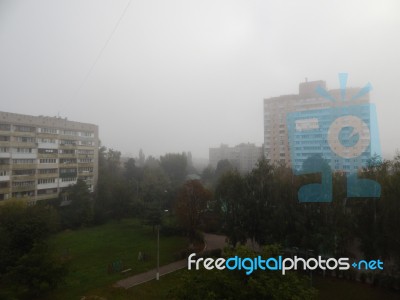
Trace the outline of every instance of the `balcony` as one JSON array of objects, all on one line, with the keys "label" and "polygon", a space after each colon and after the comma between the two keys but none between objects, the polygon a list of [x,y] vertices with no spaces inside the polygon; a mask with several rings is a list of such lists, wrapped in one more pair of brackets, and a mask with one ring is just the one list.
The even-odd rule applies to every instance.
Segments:
[{"label": "balcony", "polygon": [[10,188],[8,187],[6,188],[0,188],[0,194],[6,194],[10,193]]},{"label": "balcony", "polygon": [[4,175],[6,176],[0,176],[0,181],[9,181],[10,180],[10,176],[8,175]]},{"label": "balcony", "polygon": [[19,169],[17,170],[24,169],[35,169],[37,165],[38,164],[13,164],[12,167],[12,169]]},{"label": "balcony", "polygon": [[45,133],[37,132],[37,137],[39,138],[46,139],[44,138],[51,139],[58,139],[58,134],[56,133]]},{"label": "balcony", "polygon": [[77,163],[60,163],[59,166],[61,168],[71,168],[76,169],[78,167]]},{"label": "balcony", "polygon": [[78,182],[76,181],[66,181],[64,182],[60,181],[59,183],[59,187],[62,188],[67,187],[71,185],[74,185]]},{"label": "balcony", "polygon": [[41,142],[37,144],[37,147],[41,149],[58,149],[58,143],[45,143]]},{"label": "balcony", "polygon": [[35,180],[36,178],[34,174],[30,175],[12,175],[12,180],[15,181],[15,180],[24,181]]},{"label": "balcony", "polygon": [[12,131],[8,131],[0,130],[0,135],[6,136],[10,136],[11,132]]},{"label": "balcony", "polygon": [[10,146],[10,142],[8,141],[0,141],[0,147],[9,147]]},{"label": "balcony", "polygon": [[59,176],[58,169],[56,173],[39,174],[37,174],[37,179],[55,178],[58,178]]},{"label": "balcony", "polygon": [[57,198],[58,197],[58,193],[52,193],[54,194],[49,194],[37,195],[36,198],[37,201],[41,200],[45,200]]},{"label": "balcony", "polygon": [[60,144],[59,147],[59,149],[67,149],[65,150],[72,149],[76,149],[77,147],[77,145],[75,144]]},{"label": "balcony", "polygon": [[93,177],[94,175],[94,173],[92,172],[79,172],[78,175],[80,177]]},{"label": "balcony", "polygon": [[35,137],[36,135],[36,131],[12,131],[12,135],[16,136]]},{"label": "balcony", "polygon": [[18,153],[14,152],[10,154],[13,159],[35,159],[37,158],[37,154],[35,153]]},{"label": "balcony", "polygon": [[90,158],[94,158],[94,154],[78,154],[77,158],[80,159]]},{"label": "balcony", "polygon": [[49,183],[39,184],[37,185],[37,189],[49,189],[58,188],[58,181],[56,180],[57,181],[53,183]]},{"label": "balcony", "polygon": [[11,156],[12,155],[8,152],[1,152],[0,154],[0,158],[10,158]]},{"label": "balcony", "polygon": [[30,191],[34,192],[35,188],[35,187],[34,183],[33,185],[25,186],[16,187],[12,187],[12,192],[21,192]]},{"label": "balcony", "polygon": [[38,145],[34,142],[25,142],[11,141],[10,144],[11,147],[15,147],[32,148],[36,148],[37,146]]},{"label": "balcony", "polygon": [[75,154],[59,154],[59,158],[75,158],[78,156]]},{"label": "balcony", "polygon": [[78,167],[93,167],[94,165],[93,161],[92,163],[78,163]]},{"label": "balcony", "polygon": [[56,153],[38,153],[38,158],[58,158],[58,154]]},{"label": "balcony", "polygon": [[58,168],[58,163],[39,163],[41,164],[37,164],[37,168],[40,169],[47,169]]}]

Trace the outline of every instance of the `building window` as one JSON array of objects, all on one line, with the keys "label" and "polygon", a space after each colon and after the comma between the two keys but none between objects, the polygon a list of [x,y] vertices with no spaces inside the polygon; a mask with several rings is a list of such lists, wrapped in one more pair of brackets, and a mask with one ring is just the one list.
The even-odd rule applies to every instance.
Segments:
[{"label": "building window", "polygon": [[38,149],[38,153],[41,154],[57,154],[58,152],[58,150],[56,149]]},{"label": "building window", "polygon": [[35,185],[35,182],[33,181],[23,181],[15,182],[15,180],[12,184],[13,187],[30,187]]},{"label": "building window", "polygon": [[36,131],[35,127],[27,126],[25,126],[15,125],[15,131],[20,132],[34,132]]},{"label": "building window", "polygon": [[57,159],[50,158],[46,158],[44,159],[40,159],[40,163],[43,164],[41,163],[49,164],[54,163],[52,164],[57,163]]},{"label": "building window", "polygon": [[13,170],[13,175],[19,176],[20,175],[26,175],[30,176],[35,175],[35,169],[26,169],[24,170]]},{"label": "building window", "polygon": [[34,164],[35,162],[35,160],[33,159],[14,159],[12,160],[13,164]]},{"label": "building window", "polygon": [[48,143],[55,144],[56,142],[56,140],[55,139],[43,138],[39,138],[37,139],[38,143]]},{"label": "building window", "polygon": [[63,133],[63,135],[76,136],[78,136],[78,132],[70,130],[65,130],[61,133]]},{"label": "building window", "polygon": [[39,169],[38,172],[40,174],[54,174],[58,173],[58,169],[57,168],[54,168],[50,169]]},{"label": "building window", "polygon": [[35,138],[31,137],[14,137],[14,139],[16,142],[29,143],[27,142],[31,143],[35,143],[36,142]]},{"label": "building window", "polygon": [[77,144],[75,140],[60,140],[60,145],[75,145]]},{"label": "building window", "polygon": [[0,141],[10,141],[10,137],[8,136],[0,136]]},{"label": "building window", "polygon": [[93,159],[91,158],[85,158],[83,159],[79,159],[78,162],[81,163],[93,163]]},{"label": "building window", "polygon": [[73,149],[60,149],[59,152],[61,154],[73,154],[71,155],[75,154],[75,150]]},{"label": "building window", "polygon": [[81,132],[81,136],[84,137],[94,137],[94,133],[92,132]]},{"label": "building window", "polygon": [[10,124],[0,124],[0,131],[10,131],[11,127]]},{"label": "building window", "polygon": [[56,134],[58,133],[57,129],[53,128],[40,128],[40,132],[43,133],[52,134]]},{"label": "building window", "polygon": [[76,164],[76,159],[68,158],[64,159],[60,159],[60,164]]},{"label": "building window", "polygon": [[32,149],[30,148],[16,148],[16,152],[19,153],[32,153]]},{"label": "building window", "polygon": [[61,179],[63,183],[64,182],[73,182],[77,180],[77,178],[75,177],[66,177]]},{"label": "building window", "polygon": [[94,150],[84,150],[81,149],[77,150],[77,153],[81,155],[92,155],[94,154]]},{"label": "building window", "polygon": [[80,141],[80,145],[87,146],[94,146],[94,142],[92,141]]},{"label": "building window", "polygon": [[81,167],[83,168],[79,168],[79,173],[89,173],[93,172],[93,167]]},{"label": "building window", "polygon": [[44,179],[38,179],[38,184],[44,184],[55,183],[55,178],[48,178]]}]

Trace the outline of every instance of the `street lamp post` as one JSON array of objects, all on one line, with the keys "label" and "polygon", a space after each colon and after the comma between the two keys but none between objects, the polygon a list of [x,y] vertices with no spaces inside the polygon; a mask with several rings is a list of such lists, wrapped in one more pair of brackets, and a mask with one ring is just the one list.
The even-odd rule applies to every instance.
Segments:
[{"label": "street lamp post", "polygon": [[[159,278],[159,260],[160,248],[159,244],[160,245],[159,239],[160,229],[160,223],[157,227],[157,268],[156,279],[158,282]],[[164,210],[165,213],[169,212],[167,211],[169,210]]]},{"label": "street lamp post", "polygon": [[157,228],[157,267],[156,280],[159,280],[159,237],[160,225],[158,225]]}]

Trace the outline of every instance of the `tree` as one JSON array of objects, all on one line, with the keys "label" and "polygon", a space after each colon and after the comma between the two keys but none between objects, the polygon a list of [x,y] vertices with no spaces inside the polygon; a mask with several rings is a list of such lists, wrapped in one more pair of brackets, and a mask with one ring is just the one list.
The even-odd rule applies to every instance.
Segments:
[{"label": "tree", "polygon": [[46,243],[42,242],[34,245],[30,251],[19,258],[14,266],[10,267],[8,272],[5,276],[4,280],[19,298],[26,299],[36,298],[56,288],[60,285],[67,274],[67,270],[65,262],[55,257],[53,252]]},{"label": "tree", "polygon": [[[171,289],[168,295],[168,299],[193,299],[197,300],[206,299],[264,299],[277,300],[286,299],[311,300],[317,298],[317,291],[311,287],[307,278],[299,275],[295,272],[290,272],[282,276],[279,272],[264,270],[257,270],[248,275],[245,274],[245,270],[240,270],[231,271],[226,269],[222,270],[206,270],[202,268],[200,270],[192,271],[187,270],[178,285]],[[237,256],[253,258],[260,255],[244,247],[239,247],[227,252],[225,258]],[[275,246],[269,246],[264,248],[261,254],[262,257],[275,257],[279,255],[279,248]]]},{"label": "tree", "polygon": [[0,298],[5,299],[30,299],[38,297],[47,291],[55,288],[62,280],[66,274],[67,270],[65,264],[54,257],[53,250],[47,246],[47,239],[51,233],[58,229],[58,219],[56,211],[51,207],[42,205],[28,206],[24,203],[19,203],[11,202],[0,207]]},{"label": "tree", "polygon": [[145,155],[142,149],[140,149],[139,154],[139,159],[138,164],[139,162],[139,167],[143,168],[145,163],[145,159],[146,159]]},{"label": "tree", "polygon": [[223,218],[224,224],[223,228],[229,239],[229,243],[235,247],[238,242],[245,243],[247,236],[247,228],[245,226],[245,211],[246,207],[245,198],[245,188],[243,179],[237,171],[231,171],[224,174],[219,180],[216,189],[216,199],[219,204]]},{"label": "tree", "polygon": [[202,220],[202,217],[207,207],[207,202],[211,200],[212,196],[211,192],[203,187],[200,181],[196,180],[190,180],[185,183],[180,189],[176,200],[175,209],[177,217],[181,225],[187,230],[190,240],[193,241],[196,232]]},{"label": "tree", "polygon": [[160,157],[160,164],[162,168],[170,179],[172,184],[175,186],[178,186],[183,183],[187,174],[187,158],[185,154],[169,153],[165,155]]},{"label": "tree", "polygon": [[62,207],[60,211],[62,219],[63,227],[75,228],[81,226],[86,226],[92,224],[94,215],[93,204],[92,198],[90,192],[86,183],[80,178],[78,178],[77,183],[66,188],[63,194],[60,194],[60,197],[68,199],[69,204]]},{"label": "tree", "polygon": [[235,169],[229,160],[225,159],[224,160],[220,160],[217,164],[216,171],[215,169],[214,176],[214,181],[217,182],[222,175]]}]

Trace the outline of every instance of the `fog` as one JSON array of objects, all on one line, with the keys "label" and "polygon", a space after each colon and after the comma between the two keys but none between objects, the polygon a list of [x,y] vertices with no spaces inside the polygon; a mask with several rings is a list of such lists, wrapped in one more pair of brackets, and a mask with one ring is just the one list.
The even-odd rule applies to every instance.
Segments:
[{"label": "fog", "polygon": [[66,117],[70,120],[99,124],[101,144],[121,151],[126,155],[136,156],[141,147],[145,154],[157,156],[169,152],[191,151],[194,157],[208,158],[208,148],[225,143],[232,146],[244,142],[263,144],[263,99],[284,94],[298,93],[298,83],[306,80],[326,80],[328,88],[339,88],[338,73],[345,72],[349,74],[348,86],[362,86],[372,83],[371,102],[376,103],[382,148],[384,156],[392,156],[400,146],[399,120],[400,98],[399,84],[400,56],[400,1],[250,1],[228,1],[149,0],[143,1],[87,0],[0,0],[0,110],[24,114],[56,116]]}]

